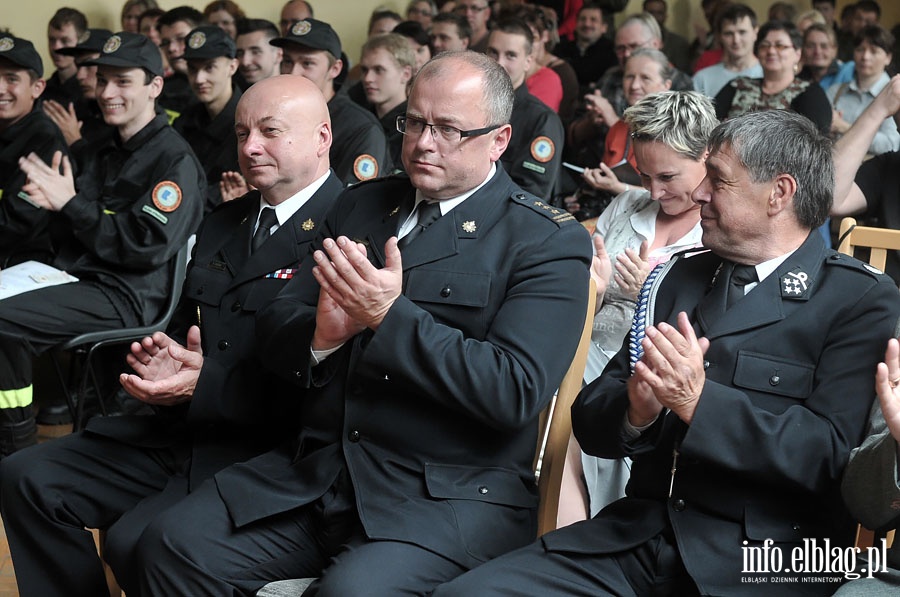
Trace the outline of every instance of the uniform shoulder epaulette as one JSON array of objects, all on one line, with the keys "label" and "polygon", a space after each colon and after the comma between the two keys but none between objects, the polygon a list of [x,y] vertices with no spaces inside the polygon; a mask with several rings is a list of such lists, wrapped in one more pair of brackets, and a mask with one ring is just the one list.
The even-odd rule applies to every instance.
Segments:
[{"label": "uniform shoulder epaulette", "polygon": [[845,254],[837,252],[833,252],[825,260],[825,265],[838,266],[857,271],[864,272],[868,275],[875,278],[888,277],[883,271],[871,265],[860,260]]},{"label": "uniform shoulder epaulette", "polygon": [[218,204],[214,207],[210,213],[223,213],[232,210],[244,210],[246,205],[252,203],[258,204],[260,199],[260,195],[258,190],[253,190],[245,194],[230,201],[225,201]]},{"label": "uniform shoulder epaulette", "polygon": [[541,214],[558,225],[574,224],[578,224],[577,220],[565,209],[551,206],[533,195],[519,191],[510,196],[513,201],[521,205],[526,206],[536,212]]}]

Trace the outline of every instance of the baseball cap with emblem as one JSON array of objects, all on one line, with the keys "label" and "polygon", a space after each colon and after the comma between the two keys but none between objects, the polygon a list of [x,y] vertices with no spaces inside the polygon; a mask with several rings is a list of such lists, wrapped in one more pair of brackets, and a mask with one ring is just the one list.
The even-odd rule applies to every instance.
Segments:
[{"label": "baseball cap with emblem", "polygon": [[86,39],[73,47],[67,47],[56,50],[56,53],[65,55],[74,56],[91,53],[98,53],[102,52],[104,46],[107,41],[113,34],[110,30],[97,28],[88,29]]},{"label": "baseball cap with emblem", "polygon": [[211,59],[221,57],[234,58],[236,54],[236,46],[234,42],[226,32],[217,26],[201,26],[192,30],[186,38],[185,49],[183,57],[187,60],[202,59]]},{"label": "baseball cap with emblem", "polygon": [[141,68],[156,76],[163,76],[163,69],[162,60],[159,48],[147,37],[141,34],[125,32],[120,32],[110,36],[103,46],[99,57],[83,62],[87,65]]},{"label": "baseball cap with emblem", "polygon": [[4,59],[22,68],[34,71],[40,79],[43,75],[43,64],[40,56],[31,41],[11,36],[2,36],[0,39],[0,58]]},{"label": "baseball cap with emblem", "polygon": [[270,44],[279,47],[283,47],[291,43],[303,45],[314,49],[327,51],[336,59],[341,58],[341,43],[337,34],[329,24],[315,19],[309,18],[295,23],[285,36],[270,40]]}]

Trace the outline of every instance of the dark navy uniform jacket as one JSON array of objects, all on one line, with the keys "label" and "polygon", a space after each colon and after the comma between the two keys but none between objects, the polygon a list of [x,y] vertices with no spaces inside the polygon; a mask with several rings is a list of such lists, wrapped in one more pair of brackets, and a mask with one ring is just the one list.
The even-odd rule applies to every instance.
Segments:
[{"label": "dark navy uniform jacket", "polygon": [[[318,290],[309,263],[258,316],[259,345],[265,365],[297,387],[302,426],[295,451],[276,451],[218,473],[214,479],[236,527],[310,503],[325,493],[344,470],[351,480],[360,519],[368,537],[416,543],[468,568],[534,539],[537,498],[532,467],[539,415],[564,375],[576,346],[586,304],[591,249],[587,233],[565,211],[555,210],[518,188],[500,168],[485,186],[434,223],[403,250],[403,290],[376,331],[364,330],[315,368],[309,366]],[[346,189],[326,221],[325,237],[344,235],[366,244],[373,265],[384,268],[383,247],[411,211],[415,192],[406,177],[392,177]]]},{"label": "dark navy uniform jacket", "polygon": [[32,259],[49,263],[53,255],[48,226],[52,213],[39,208],[18,196],[27,178],[18,165],[18,159],[33,152],[46,163],[51,163],[54,152],[59,151],[69,156],[69,150],[59,128],[43,112],[37,103],[33,110],[0,134],[0,268]]},{"label": "dark navy uniform jacket", "polygon": [[51,229],[57,255],[52,264],[83,280],[100,283],[126,322],[149,323],[156,318],[171,292],[170,260],[185,245],[200,223],[206,184],[202,168],[186,141],[168,125],[165,115],[157,115],[150,123],[123,144],[116,135],[96,151],[83,173],[76,181],[77,194],[57,213]]},{"label": "dark navy uniform jacket", "polygon": [[[768,538],[787,558],[805,539],[830,540],[833,546],[851,546],[854,528],[840,499],[839,483],[851,450],[861,441],[874,395],[874,372],[900,314],[900,297],[892,280],[854,259],[827,249],[815,230],[802,245],[757,286],[726,310],[729,265],[712,252],[675,259],[655,283],[655,298],[649,303],[647,321],[675,324],[679,311],[687,312],[698,337],[705,336],[711,343],[705,354],[706,380],[690,426],[667,410],[635,440],[623,439],[622,428],[629,402],[626,383],[630,376],[628,340],[597,381],[583,389],[573,406],[573,429],[585,452],[605,458],[631,457],[633,464],[625,498],[611,504],[591,520],[545,535],[542,540],[549,551],[607,554],[634,547],[670,527],[688,573],[704,595],[758,595],[758,585],[741,582],[742,545],[759,546]],[[828,583],[801,583],[790,585],[796,593],[831,594],[835,587]],[[673,483],[671,472],[675,447],[679,452]]]},{"label": "dark navy uniform jacket", "polygon": [[173,127],[186,139],[203,166],[207,184],[207,189],[204,213],[208,213],[222,201],[219,185],[223,171],[239,171],[236,136],[234,131],[235,111],[242,92],[235,86],[230,100],[216,117],[211,119],[205,105],[198,103],[191,106],[174,122]]}]

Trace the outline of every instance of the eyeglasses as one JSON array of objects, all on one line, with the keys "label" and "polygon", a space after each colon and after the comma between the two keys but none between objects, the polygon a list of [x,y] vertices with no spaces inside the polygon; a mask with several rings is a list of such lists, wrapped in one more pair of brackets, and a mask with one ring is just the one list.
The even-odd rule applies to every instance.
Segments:
[{"label": "eyeglasses", "polygon": [[468,5],[457,5],[454,9],[455,12],[459,14],[464,14],[470,12],[477,13],[488,9],[489,7],[486,5],[482,6]]},{"label": "eyeglasses", "polygon": [[763,41],[758,43],[757,47],[759,52],[763,52],[773,48],[778,52],[782,52],[791,49],[795,49],[793,45],[780,43],[774,43],[767,41]]},{"label": "eyeglasses", "polygon": [[614,53],[620,56],[626,53],[631,53],[639,49],[646,48],[650,45],[652,40],[648,40],[638,43],[634,43],[626,45],[618,45],[614,47]]},{"label": "eyeglasses", "polygon": [[464,138],[481,136],[499,128],[502,125],[493,125],[483,128],[468,130],[462,130],[452,126],[428,123],[420,119],[401,115],[396,118],[396,129],[402,134],[407,135],[420,136],[426,128],[430,128],[433,137],[435,141],[442,141],[450,144],[459,143]]}]

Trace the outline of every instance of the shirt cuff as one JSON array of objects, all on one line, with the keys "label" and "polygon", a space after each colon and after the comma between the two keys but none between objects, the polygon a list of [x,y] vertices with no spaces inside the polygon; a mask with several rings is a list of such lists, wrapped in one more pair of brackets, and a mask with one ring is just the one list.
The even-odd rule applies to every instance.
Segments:
[{"label": "shirt cuff", "polygon": [[626,441],[630,441],[636,439],[645,431],[653,425],[659,417],[659,414],[648,424],[640,426],[635,426],[630,423],[627,412],[626,411],[623,421],[622,432],[622,436]]},{"label": "shirt cuff", "polygon": [[310,347],[310,366],[314,367],[321,363],[329,356],[340,349],[343,345],[343,343],[335,347],[330,349],[324,350],[315,350]]}]

